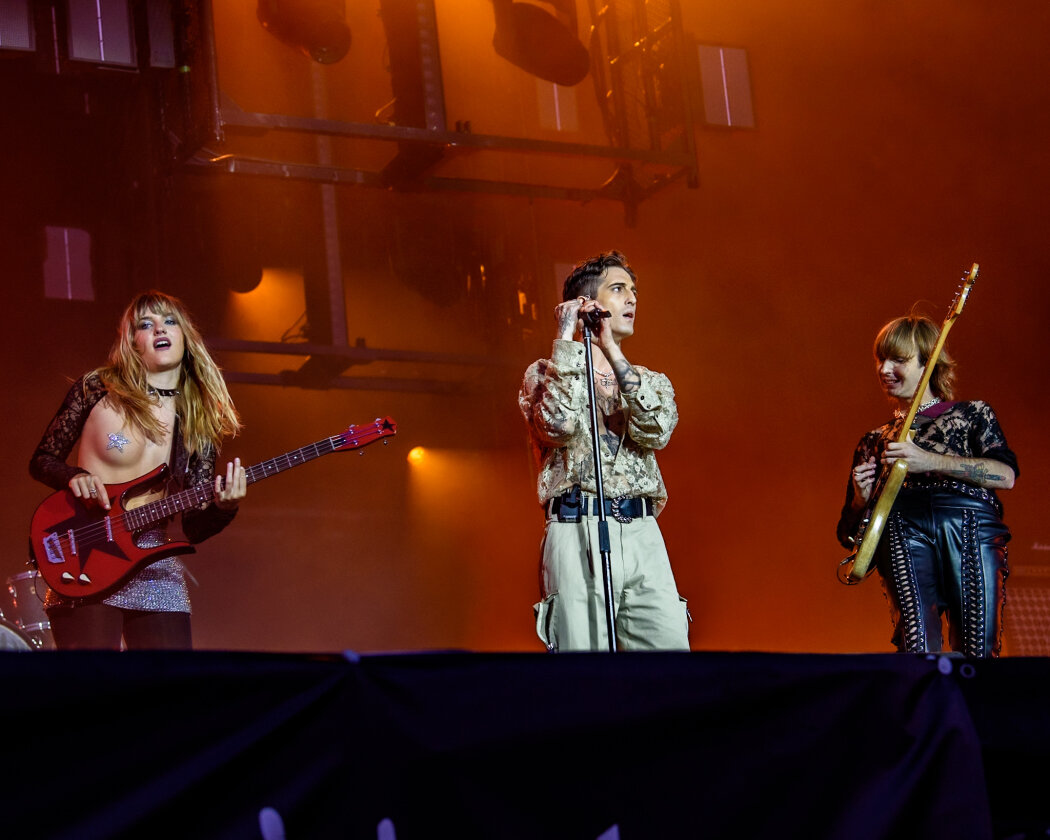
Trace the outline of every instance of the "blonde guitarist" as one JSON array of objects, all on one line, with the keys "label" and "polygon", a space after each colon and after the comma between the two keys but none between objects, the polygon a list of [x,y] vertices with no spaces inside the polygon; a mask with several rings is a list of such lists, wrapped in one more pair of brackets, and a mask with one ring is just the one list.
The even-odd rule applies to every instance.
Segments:
[{"label": "blonde guitarist", "polygon": [[[893,643],[900,652],[934,652],[944,650],[943,623],[947,626],[949,648],[972,657],[998,656],[1001,647],[1000,632],[1010,533],[1002,520],[1002,507],[996,491],[1011,488],[1020,470],[992,407],[981,401],[954,401],[955,363],[945,350],[936,353],[940,329],[926,317],[899,318],[883,326],[874,343],[876,373],[898,419],[864,435],[856,448],[837,534],[844,547],[851,547],[881,471],[900,461],[908,468],[873,556],[891,607],[894,628]],[[901,440],[899,424],[909,413],[919,386],[925,384],[908,439]],[[930,377],[924,377],[925,366],[931,356],[937,359]]]},{"label": "blonde guitarist", "polygon": [[[216,469],[217,451],[223,439],[237,433],[241,423],[220,372],[181,300],[154,290],[136,296],[124,311],[107,364],[75,381],[30,460],[30,474],[53,489],[71,491],[78,510],[109,511],[113,505],[107,494],[107,485],[126,482],[167,463],[175,488],[214,483],[213,501],[180,514],[181,529],[190,542],[198,543],[224,529],[233,519],[246,491],[246,473],[238,458]],[[70,600],[49,589],[44,603],[58,649],[119,649],[122,642],[129,649],[189,649],[192,645],[189,596],[185,570],[179,558],[171,555],[148,564],[117,591],[96,600]],[[158,547],[165,543],[166,534],[159,530],[150,536]],[[50,562],[42,551],[36,554],[37,565]],[[121,551],[117,542],[108,542],[114,553]],[[84,582],[90,582],[89,569],[84,569]]]}]

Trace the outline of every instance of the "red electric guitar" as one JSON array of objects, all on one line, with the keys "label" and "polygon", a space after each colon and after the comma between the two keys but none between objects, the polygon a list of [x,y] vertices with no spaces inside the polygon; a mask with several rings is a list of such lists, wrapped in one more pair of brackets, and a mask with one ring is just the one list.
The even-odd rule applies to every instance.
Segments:
[{"label": "red electric guitar", "polygon": [[[169,538],[164,525],[178,513],[213,502],[214,485],[205,483],[166,495],[170,469],[163,464],[146,475],[124,483],[105,486],[112,508],[88,507],[68,489],[52,494],[38,507],[32,519],[30,542],[35,563],[46,584],[66,599],[96,599],[116,589],[139,568],[161,557],[194,552],[193,546],[187,540]],[[351,426],[341,433],[246,469],[248,485],[336,451],[358,449],[396,434],[396,423],[388,416],[363,426]]]}]

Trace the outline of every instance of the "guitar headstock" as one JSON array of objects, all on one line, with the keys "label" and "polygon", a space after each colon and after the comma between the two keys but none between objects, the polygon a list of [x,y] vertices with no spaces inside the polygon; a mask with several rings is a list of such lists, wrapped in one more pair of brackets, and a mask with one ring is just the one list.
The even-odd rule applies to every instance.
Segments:
[{"label": "guitar headstock", "polygon": [[975,262],[967,273],[964,274],[961,280],[962,284],[956,295],[948,314],[948,319],[953,319],[961,313],[971,290],[977,279],[979,274],[979,264]]},{"label": "guitar headstock", "polygon": [[345,449],[359,449],[372,443],[394,436],[397,430],[396,422],[390,416],[383,418],[378,418],[371,423],[360,425],[351,425],[343,432],[332,437],[333,451],[337,451]]}]

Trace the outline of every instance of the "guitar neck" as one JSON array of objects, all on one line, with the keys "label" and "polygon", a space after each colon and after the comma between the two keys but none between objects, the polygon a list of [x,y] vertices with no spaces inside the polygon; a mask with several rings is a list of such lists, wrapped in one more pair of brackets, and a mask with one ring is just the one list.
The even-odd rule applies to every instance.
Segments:
[{"label": "guitar neck", "polygon": [[246,469],[247,483],[251,484],[336,451],[340,442],[339,438],[333,437],[300,448],[277,457],[252,466]]},{"label": "guitar neck", "polygon": [[897,438],[897,442],[903,442],[907,440],[919,407],[922,403],[924,395],[931,379],[933,371],[938,361],[949,331],[954,322],[954,319],[948,319],[943,324],[934,347],[927,362],[922,376],[917,386],[908,411],[902,423]]},{"label": "guitar neck", "polygon": [[920,381],[915,390],[912,400],[897,437],[897,442],[902,443],[906,441],[928,386],[949,332],[955,320],[961,313],[979,273],[979,264],[975,262],[964,277],[962,285],[953,302],[943,323],[933,349],[926,363]]},{"label": "guitar neck", "polygon": [[[204,507],[214,501],[214,486],[210,483],[202,483],[134,509],[126,511],[124,515],[130,530],[137,530],[171,517],[188,509]],[[246,479],[248,484],[252,484],[341,449],[343,442],[341,436],[335,436],[308,445],[247,468]]]}]

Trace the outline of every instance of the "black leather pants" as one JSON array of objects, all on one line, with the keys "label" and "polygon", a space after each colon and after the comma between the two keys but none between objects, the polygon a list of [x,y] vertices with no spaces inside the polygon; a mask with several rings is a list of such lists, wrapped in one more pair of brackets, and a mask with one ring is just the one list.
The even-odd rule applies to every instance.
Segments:
[{"label": "black leather pants", "polygon": [[943,649],[942,615],[947,615],[950,649],[972,657],[998,656],[1001,648],[1002,611],[1005,601],[1005,581],[1008,574],[1007,549],[1010,533],[990,502],[941,490],[926,489],[900,492],[879,547],[877,563],[893,613],[895,645],[900,652],[938,652]]}]

